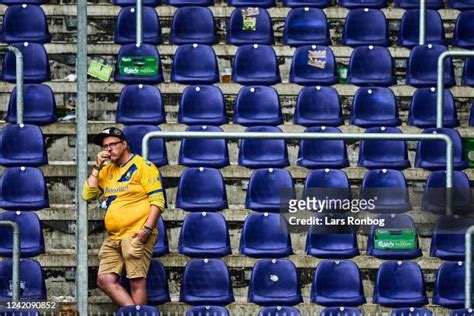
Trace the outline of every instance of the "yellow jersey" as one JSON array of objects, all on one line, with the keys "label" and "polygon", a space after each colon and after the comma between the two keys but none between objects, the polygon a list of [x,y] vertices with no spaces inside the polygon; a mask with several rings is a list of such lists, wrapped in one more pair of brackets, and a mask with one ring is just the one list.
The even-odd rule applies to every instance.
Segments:
[{"label": "yellow jersey", "polygon": [[146,222],[150,212],[150,206],[155,205],[164,211],[165,201],[159,172],[154,164],[144,159],[138,155],[133,155],[125,164],[121,166],[115,163],[109,163],[103,167],[98,176],[98,188],[90,187],[86,180],[83,188],[82,197],[87,201],[97,200],[102,194],[105,198],[107,209],[104,221],[106,230],[111,239],[121,239],[125,237],[130,237],[140,230]]}]

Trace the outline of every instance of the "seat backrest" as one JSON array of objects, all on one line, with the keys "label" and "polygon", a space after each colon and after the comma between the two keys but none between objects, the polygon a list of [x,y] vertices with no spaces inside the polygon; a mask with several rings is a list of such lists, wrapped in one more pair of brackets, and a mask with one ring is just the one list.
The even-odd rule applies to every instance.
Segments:
[{"label": "seat backrest", "polygon": [[321,169],[317,170],[314,170],[308,173],[305,183],[303,193],[303,198],[315,197],[316,199],[321,200],[326,198],[326,195],[329,199],[344,200],[351,200],[351,186],[347,175],[344,171],[335,169]]},{"label": "seat backrest", "polygon": [[[45,49],[42,44],[36,43],[25,42],[23,43],[16,43],[11,45],[20,50],[23,56],[24,78],[24,83],[38,83],[51,80],[51,74],[48,56]],[[1,79],[5,81],[15,83],[16,81],[16,58],[13,52],[8,51],[5,55],[3,60],[2,77]]]},{"label": "seat backrest", "polygon": [[283,117],[278,92],[273,87],[261,86],[247,86],[241,88],[238,94],[234,104],[233,119],[234,123],[240,124],[245,126],[260,125],[279,125],[283,123]]},{"label": "seat backrest", "polygon": [[322,310],[320,316],[361,316],[363,315],[360,309],[356,307],[327,307]]},{"label": "seat backrest", "polygon": [[474,48],[474,38],[472,35],[474,31],[474,11],[462,11],[458,16],[455,27],[453,38],[453,45],[459,47],[471,49]]},{"label": "seat backrest", "polygon": [[[146,134],[151,132],[162,131],[159,127],[152,125],[133,125],[131,126],[126,126],[123,131],[128,143],[130,151],[135,154],[142,155],[142,140]],[[148,151],[149,149],[147,160],[152,162],[159,167],[168,164],[168,160],[167,156],[166,145],[164,139],[160,138],[152,138],[148,143]]]},{"label": "seat backrest", "polygon": [[[422,128],[436,127],[437,103],[437,93],[436,88],[432,87],[430,88],[420,88],[416,90],[411,100],[408,118],[408,124]],[[450,90],[444,89],[443,116],[444,123],[443,126],[448,127],[455,127],[459,125],[454,98]]]},{"label": "seat backrest", "polygon": [[[434,289],[433,297],[444,298],[446,299],[464,302],[465,296],[465,289],[464,285],[465,275],[465,264],[460,261],[458,262],[443,262],[440,266],[437,273]],[[438,303],[434,298],[433,303],[438,305]]]},{"label": "seat backrest", "polygon": [[370,45],[375,45],[386,46],[390,44],[388,37],[388,30],[386,18],[382,10],[365,8],[363,9],[356,9],[349,11],[345,21],[343,32],[342,43],[345,45],[353,46]]},{"label": "seat backrest", "polygon": [[[403,14],[398,35],[398,45],[411,48],[419,44],[419,15],[420,17],[419,9],[411,9],[413,10],[408,10]],[[440,14],[436,10],[426,9],[426,34],[426,43],[439,44],[444,44],[445,35],[442,20]]]},{"label": "seat backrest", "polygon": [[462,78],[462,83],[463,85],[467,85],[473,87],[474,85],[474,58],[471,57],[466,59],[464,66]]},{"label": "seat backrest", "polygon": [[433,315],[431,311],[425,308],[420,307],[416,308],[414,307],[410,307],[408,308],[399,308],[392,310],[391,316],[431,316]]},{"label": "seat backrest", "polygon": [[[136,43],[136,8],[134,7],[125,7],[120,10],[117,20],[114,37],[115,43],[124,44],[131,44]],[[162,43],[161,28],[159,18],[154,7],[142,6],[142,42],[155,45]]]},{"label": "seat backrest", "polygon": [[117,107],[116,120],[117,123],[130,124],[144,124],[157,125],[165,122],[166,116],[165,117],[164,107],[160,91],[156,86],[140,84],[125,85],[120,94]]},{"label": "seat backrest", "polygon": [[263,44],[270,45],[274,44],[273,31],[272,23],[268,12],[263,8],[235,8],[231,14],[227,27],[227,31],[226,42],[229,44],[239,45],[252,44]]},{"label": "seat backrest", "polygon": [[[20,233],[20,251],[21,257],[32,257],[44,253],[44,240],[41,221],[40,221],[38,216],[33,212],[19,212],[7,211],[0,213],[0,221],[13,221],[19,225]],[[13,230],[9,227],[0,227],[0,234],[2,237],[0,241],[0,256],[8,257],[12,257],[13,245]]]},{"label": "seat backrest", "polygon": [[[359,160],[358,164],[367,167],[372,167],[368,164],[364,165],[363,161],[377,162],[377,167],[392,168],[392,163],[394,168],[395,169],[405,169],[402,167],[408,167],[410,166],[398,166],[397,162],[408,161],[408,153],[405,141],[385,140],[362,140],[360,145],[359,154]],[[374,127],[366,129],[365,133],[369,134],[378,133],[383,134],[385,133],[402,134],[401,130],[395,127]]]},{"label": "seat backrest", "polygon": [[5,126],[0,137],[2,138],[0,146],[0,165],[9,166],[31,166],[35,167],[47,164],[48,160],[44,136],[40,127],[35,125],[27,124],[20,125],[14,124]]},{"label": "seat backrest", "polygon": [[305,87],[301,89],[297,98],[296,102],[294,118],[294,123],[305,126],[338,126],[344,123],[342,116],[342,110],[338,92],[332,87],[317,86],[315,87]]},{"label": "seat backrest", "polygon": [[350,118],[351,124],[357,125],[363,127],[390,126],[395,126],[400,124],[400,120],[398,115],[397,100],[392,90],[384,87],[362,87],[357,90],[352,101],[352,106]]},{"label": "seat backrest", "polygon": [[336,75],[336,64],[334,55],[331,49],[325,46],[309,45],[305,45],[297,48],[293,56],[290,72],[290,82],[297,83],[303,85],[331,85],[336,83],[338,79]]},{"label": "seat backrest", "polygon": [[349,61],[348,76],[348,82],[351,83],[361,85],[381,85],[386,86],[394,83],[394,71],[392,57],[388,49],[384,47],[370,45],[368,46],[356,47],[353,51]]},{"label": "seat backrest", "polygon": [[312,44],[323,45],[329,45],[330,43],[328,22],[325,14],[321,9],[305,7],[306,8],[296,8],[289,11],[285,23],[282,42],[288,45],[295,46]]},{"label": "seat backrest", "polygon": [[243,45],[238,48],[233,61],[232,78],[233,82],[245,84],[260,84],[271,85],[281,81],[277,58],[275,52],[271,46],[255,44],[251,45]]},{"label": "seat backrest", "polygon": [[[282,205],[283,207],[286,198],[291,198],[294,194],[294,187],[291,174],[287,170],[270,168],[268,169],[260,169],[253,171],[253,172],[250,178],[246,198],[246,208],[252,209],[257,211],[261,210],[266,212],[271,211],[277,212]],[[263,208],[259,207],[263,204]]]},{"label": "seat backrest", "polygon": [[212,47],[204,44],[185,44],[178,47],[174,56],[171,75],[171,81],[180,83],[191,84],[212,84],[219,81],[219,73],[216,55]]},{"label": "seat backrest", "polygon": [[[116,60],[115,81],[126,84],[150,84],[152,85],[160,83],[164,81],[161,58],[156,46],[150,44],[142,43],[141,45],[131,44],[122,45],[120,49]],[[136,72],[134,67],[130,68],[127,64],[131,62],[138,67],[141,65],[146,65],[145,58],[151,61],[151,58],[156,59],[156,66],[152,67],[148,71],[152,70],[154,72],[144,75]],[[130,59],[130,57],[134,57],[135,61]]]},{"label": "seat backrest", "polygon": [[[415,46],[410,53],[406,70],[406,81],[408,85],[419,87],[436,86],[437,78],[437,65],[439,56],[447,50],[446,46],[431,44]],[[445,86],[446,88],[455,84],[454,79],[454,71],[451,57],[445,59],[444,71],[445,70],[444,80]]]},{"label": "seat backrest", "polygon": [[203,85],[201,86],[189,86],[184,89],[181,96],[178,113],[178,122],[183,124],[194,125],[198,124],[207,125],[219,125],[227,123],[227,119],[224,98],[222,93],[219,87],[207,85]]},{"label": "seat backrest", "polygon": [[186,313],[186,316],[203,316],[207,315],[211,316],[230,316],[229,312],[228,311],[225,307],[219,306],[196,306],[188,309]]},{"label": "seat backrest", "polygon": [[[374,297],[381,297],[400,300],[414,298],[412,297],[426,296],[426,291],[423,276],[421,269],[417,263],[409,261],[386,261],[380,265],[377,275],[374,290]],[[376,304],[379,301],[375,300]]]},{"label": "seat backrest", "polygon": [[261,309],[258,315],[259,316],[278,316],[282,315],[289,316],[301,316],[300,312],[297,308],[289,306],[272,306],[268,307],[265,307]]},{"label": "seat backrest", "polygon": [[314,273],[311,293],[312,301],[317,296],[329,297],[335,300],[343,298],[357,297],[358,296],[364,295],[362,286],[362,282],[358,266],[353,262],[349,260],[325,260],[318,264]]},{"label": "seat backrest", "polygon": [[170,33],[170,43],[177,44],[190,44],[194,43],[211,45],[216,43],[217,41],[214,18],[212,11],[208,8],[204,7],[193,6],[189,7],[181,7],[176,10],[173,17]]},{"label": "seat backrest", "polygon": [[124,306],[120,308],[117,312],[117,316],[160,316],[160,312],[159,311],[156,307],[152,306],[144,305],[130,305],[128,306]]},{"label": "seat backrest", "polygon": [[275,0],[228,0],[228,4],[229,6],[240,7],[249,7],[249,6],[265,8],[273,7],[277,6]]},{"label": "seat backrest", "polygon": [[442,216],[441,216],[438,220],[434,229],[431,240],[430,254],[431,256],[440,258],[444,260],[459,260],[461,261],[465,259],[465,234],[468,228],[474,225],[474,217]]},{"label": "seat backrest", "polygon": [[[51,37],[49,33],[45,14],[41,7],[37,5],[24,3],[20,5],[9,6],[5,12],[2,28],[3,37],[2,40],[8,43],[27,41],[40,43],[44,43],[50,41]],[[29,21],[26,24],[25,21]]]},{"label": "seat backrest", "polygon": [[[40,301],[46,300],[47,296],[45,282],[45,277],[44,272],[40,265],[36,260],[30,259],[21,259],[20,264],[20,300],[29,301],[35,300]],[[11,287],[12,277],[12,266],[13,264],[12,259],[7,259],[0,262],[0,301],[11,301],[12,297]]]}]

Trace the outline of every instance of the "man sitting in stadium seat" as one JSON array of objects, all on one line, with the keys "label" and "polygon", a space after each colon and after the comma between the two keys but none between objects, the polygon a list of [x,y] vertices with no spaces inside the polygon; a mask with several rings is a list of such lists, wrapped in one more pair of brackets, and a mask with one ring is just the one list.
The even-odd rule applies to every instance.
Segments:
[{"label": "man sitting in stadium seat", "polygon": [[[123,132],[119,128],[111,127],[105,129],[94,137],[94,143],[102,147],[102,151],[98,153],[95,165],[91,174],[84,185],[82,196],[87,201],[95,200],[103,195],[106,202],[107,210],[104,221],[106,230],[108,235],[99,252],[99,268],[97,280],[97,284],[118,306],[131,305],[142,305],[147,303],[146,278],[157,237],[156,223],[164,207],[164,197],[158,169],[150,162],[145,160],[140,156],[131,153]],[[130,280],[131,295],[119,284],[119,278],[125,266],[126,276]]]}]

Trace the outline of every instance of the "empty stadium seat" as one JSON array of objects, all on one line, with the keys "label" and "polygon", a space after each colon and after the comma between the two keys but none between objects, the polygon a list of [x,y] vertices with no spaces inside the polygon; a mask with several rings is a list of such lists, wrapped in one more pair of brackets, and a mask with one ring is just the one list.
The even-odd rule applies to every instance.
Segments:
[{"label": "empty stadium seat", "polygon": [[160,216],[157,223],[158,236],[158,240],[153,250],[153,257],[158,257],[169,253],[168,236],[167,238],[166,228],[162,216]]},{"label": "empty stadium seat", "polygon": [[186,264],[182,280],[180,294],[180,301],[192,305],[227,305],[234,301],[231,278],[229,271],[224,261],[217,259],[193,259]]},{"label": "empty stadium seat", "polygon": [[301,316],[301,314],[299,310],[293,307],[289,306],[271,306],[269,307],[265,307],[261,309],[258,315],[259,316],[284,316],[282,315],[289,316]]},{"label": "empty stadium seat", "polygon": [[284,305],[294,305],[303,302],[300,286],[299,277],[294,263],[286,259],[264,259],[257,262],[253,268],[249,286],[248,301],[256,304],[265,306]]},{"label": "empty stadium seat", "polygon": [[219,306],[196,306],[188,309],[185,316],[230,316],[229,312],[228,311],[225,307]]},{"label": "empty stadium seat", "polygon": [[283,123],[283,117],[278,92],[273,87],[263,86],[241,87],[234,104],[233,117],[233,123],[246,126],[263,125],[271,125],[275,126]]},{"label": "empty stadium seat", "polygon": [[51,36],[49,33],[45,14],[41,7],[36,5],[24,3],[20,5],[13,5],[8,7],[4,15],[1,36],[2,41],[7,43],[24,42],[22,41],[41,43],[45,43],[51,41]]},{"label": "empty stadium seat", "polygon": [[344,121],[342,115],[342,110],[337,90],[331,87],[325,87],[318,86],[314,87],[305,87],[301,89],[297,98],[296,103],[294,117],[294,123],[305,126],[338,126],[344,124]]},{"label": "empty stadium seat", "polygon": [[[369,169],[377,169],[386,168],[402,170],[410,167],[410,163],[408,159],[407,145],[406,145],[405,141],[385,140],[362,140],[360,145],[359,154],[358,165]],[[398,128],[392,127],[374,127],[366,129],[365,133],[379,133],[383,134],[386,133],[403,134]]]},{"label": "empty stadium seat", "polygon": [[391,316],[431,316],[433,315],[431,311],[425,308],[417,307],[419,308],[412,307],[408,307],[410,308],[398,308],[393,310],[391,314]]},{"label": "empty stadium seat", "polygon": [[48,164],[48,160],[45,141],[41,128],[35,125],[25,124],[19,125],[15,124],[4,126],[1,136],[0,147],[0,165],[8,167],[17,166],[25,166],[36,167]]},{"label": "empty stadium seat", "polygon": [[[21,51],[23,58],[24,74],[24,83],[39,83],[51,80],[51,72],[50,72],[48,56],[45,49],[42,44],[25,42],[23,43],[17,43],[10,45],[17,48]],[[12,83],[16,83],[16,61],[14,53],[9,51],[5,55],[3,59],[3,66],[0,80],[6,81]]]},{"label": "empty stadium seat", "polygon": [[474,8],[474,2],[473,4],[472,0],[448,0],[448,7],[451,8],[463,11],[464,10],[473,10]]},{"label": "empty stadium seat", "polygon": [[[345,146],[345,142],[342,140],[327,140],[317,139],[311,140],[301,140],[298,153],[297,165],[312,169],[327,168],[344,168],[349,166],[349,163],[347,155],[347,150]],[[311,127],[306,129],[304,133],[342,133],[337,127],[324,127]],[[324,151],[320,149],[324,147]]]},{"label": "empty stadium seat", "polygon": [[468,228],[474,224],[474,217],[444,216],[440,216],[438,219],[431,238],[430,256],[439,258],[443,260],[464,261],[465,259],[465,234]]},{"label": "empty stadium seat", "polygon": [[[413,95],[410,106],[407,123],[420,128],[425,128],[436,127],[437,101],[437,95],[436,88],[432,87],[432,88],[418,88]],[[443,127],[453,128],[459,126],[459,122],[456,109],[454,98],[450,90],[446,89],[444,91],[443,114]]]},{"label": "empty stadium seat", "polygon": [[[42,229],[42,225],[37,215],[33,212],[20,212],[6,211],[1,213],[0,214],[0,221],[13,221],[19,225],[20,233],[20,251],[21,257],[31,257],[36,256],[45,252],[44,239]],[[2,238],[0,241],[0,256],[7,257],[12,257],[13,247],[13,229],[3,226],[0,229],[0,234]]]},{"label": "empty stadium seat", "polygon": [[212,45],[216,43],[217,39],[215,27],[214,17],[211,10],[205,7],[190,6],[192,7],[182,7],[177,9],[174,14],[170,31],[170,43],[179,45],[186,44],[194,44],[192,43]]},{"label": "empty stadium seat", "polygon": [[269,212],[276,213],[280,211],[280,208],[287,208],[285,199],[293,197],[294,187],[291,174],[287,170],[271,168],[267,169],[254,170],[249,180],[245,207],[254,211],[261,212]]},{"label": "empty stadium seat", "polygon": [[255,44],[251,45],[245,45],[238,48],[232,64],[232,81],[244,85],[272,85],[281,82],[277,58],[275,52],[271,46]]},{"label": "empty stadium seat", "polygon": [[465,299],[465,270],[464,263],[460,261],[461,262],[443,262],[440,266],[436,277],[436,281],[434,286],[433,299],[432,303],[448,308],[454,309],[457,308],[463,308]]},{"label": "empty stadium seat", "polygon": [[[447,47],[440,45],[429,44],[423,45],[416,46],[411,50],[406,70],[406,84],[417,87],[425,87],[436,86],[437,82],[437,65],[439,56],[444,52],[447,51]],[[445,59],[444,85],[447,88],[455,85],[454,71],[452,63],[452,59],[449,57]]]},{"label": "empty stadium seat", "polygon": [[189,86],[184,89],[180,100],[178,112],[178,123],[181,123],[191,125],[221,125],[227,123],[226,111],[223,94],[219,88],[215,86],[206,85],[202,86]]},{"label": "empty stadium seat", "polygon": [[[227,141],[224,139],[183,139],[180,146],[178,164],[193,167],[205,167],[220,168],[229,165],[229,157],[227,145]],[[188,132],[222,132],[221,127],[211,126],[199,126],[190,126],[185,130]]]},{"label": "empty stadium seat", "polygon": [[364,304],[366,301],[364,294],[362,282],[358,266],[354,262],[347,260],[325,260],[318,264],[314,273],[311,291],[311,302],[319,305],[328,306],[358,306]]},{"label": "empty stadium seat", "polygon": [[338,78],[336,72],[336,63],[334,55],[332,51],[329,47],[312,45],[307,45],[298,47],[293,55],[289,80],[292,83],[296,83],[302,85],[331,85],[338,82]]},{"label": "empty stadium seat", "polygon": [[[422,210],[431,212],[440,215],[446,214],[446,174],[445,170],[440,170],[431,172],[426,181],[425,189],[423,197]],[[469,213],[473,210],[472,193],[468,176],[464,172],[458,171],[454,171],[453,176],[453,188],[450,189],[452,197],[452,211],[456,214],[465,214]]]},{"label": "empty stadium seat", "polygon": [[462,78],[462,84],[465,85],[469,86],[474,87],[474,58],[467,58],[465,61],[463,73]]},{"label": "empty stadium seat", "polygon": [[[125,6],[136,6],[136,0],[112,0],[112,3],[115,5],[124,7]],[[161,0],[143,0],[143,6],[146,6],[155,7],[161,4]]]},{"label": "empty stadium seat", "polygon": [[474,49],[474,11],[464,11],[459,14],[456,23],[453,36],[453,40],[452,44],[455,46],[464,48],[469,49]]},{"label": "empty stadium seat", "polygon": [[363,316],[363,315],[360,309],[356,307],[327,307],[322,310],[320,316]]},{"label": "empty stadium seat", "polygon": [[364,8],[378,8],[378,9],[387,7],[387,1],[385,0],[339,0],[339,6],[344,7],[349,9]]},{"label": "empty stadium seat", "polygon": [[130,305],[126,306],[120,307],[116,314],[118,316],[160,316],[160,312],[159,311],[156,307],[147,305]]},{"label": "empty stadium seat", "polygon": [[347,79],[348,83],[362,86],[366,85],[389,86],[396,83],[391,55],[388,49],[384,47],[368,45],[370,46],[355,47],[350,58]]},{"label": "empty stadium seat", "polygon": [[38,310],[34,309],[18,309],[4,308],[0,308],[0,314],[3,316],[40,316],[40,314]]},{"label": "empty stadium seat", "polygon": [[39,5],[48,3],[49,0],[2,0],[1,3],[8,6],[11,5],[20,4],[24,4]]},{"label": "empty stadium seat", "polygon": [[291,239],[286,221],[278,214],[260,213],[258,214],[249,214],[245,220],[242,230],[240,242],[240,253],[249,257],[264,258],[279,258],[286,257],[293,254]]},{"label": "empty stadium seat", "polygon": [[[114,36],[114,42],[120,44],[135,44],[137,40],[136,35],[136,15],[134,6],[122,8],[119,13],[117,19]],[[155,9],[151,7],[143,6],[142,11],[142,42],[148,44],[157,45],[163,42],[161,31],[160,21]]]},{"label": "empty stadium seat", "polygon": [[401,121],[398,115],[397,102],[395,95],[391,89],[384,87],[362,87],[357,90],[352,101],[352,107],[350,117],[350,123],[364,128],[386,126],[397,126],[401,124]]},{"label": "empty stadium seat", "polygon": [[[413,48],[419,44],[419,15],[420,17],[419,9],[406,10],[402,17],[398,38],[398,45],[409,48]],[[426,43],[436,44],[441,45],[445,45],[445,37],[443,23],[440,14],[435,10],[428,9],[426,12],[426,34]]]},{"label": "empty stadium seat", "polygon": [[[47,297],[45,282],[45,276],[43,270],[40,265],[36,260],[28,259],[21,259],[20,264],[20,301],[45,301]],[[0,262],[0,302],[12,301],[12,259],[6,259]]]},{"label": "empty stadium seat", "polygon": [[388,261],[381,264],[378,271],[374,288],[373,301],[377,304],[388,307],[420,307],[428,304],[423,274],[420,267],[417,263],[408,261]]},{"label": "empty stadium seat", "polygon": [[160,91],[156,86],[139,84],[125,85],[120,94],[117,106],[116,117],[116,122],[128,125],[139,124],[158,125],[164,123],[166,119],[162,97]]},{"label": "empty stadium seat", "polygon": [[378,169],[380,170],[369,170],[364,176],[361,188],[360,199],[370,200],[374,200],[373,207],[366,210],[373,213],[397,213],[395,214],[406,212],[411,210],[409,195],[406,180],[402,172],[398,170]]},{"label": "empty stadium seat", "polygon": [[375,45],[380,46],[390,46],[390,41],[388,35],[388,28],[386,18],[382,11],[375,9],[363,8],[365,9],[356,9],[349,11],[345,21],[342,38],[342,42],[344,45],[351,46]]},{"label": "empty stadium seat", "polygon": [[[147,133],[151,132],[162,131],[159,127],[152,125],[134,125],[132,126],[126,126],[123,130],[125,136],[129,147],[130,151],[135,154],[142,155],[142,141],[144,137]],[[149,150],[147,160],[152,162],[159,167],[168,164],[168,160],[165,141],[161,138],[153,138],[148,142]]]},{"label": "empty stadium seat", "polygon": [[186,44],[178,47],[174,55],[170,81],[185,84],[211,84],[219,82],[219,74],[217,60],[213,48],[210,46],[202,44]]},{"label": "empty stadium seat", "polygon": [[[44,84],[25,84],[23,89],[24,97],[24,114],[23,118],[25,124],[46,125],[57,121],[56,110],[56,104],[53,92],[49,86]],[[17,91],[15,86],[9,100],[7,114],[5,120],[10,123],[16,123],[17,121],[16,113],[17,109]]]},{"label": "empty stadium seat", "polygon": [[[446,143],[441,140],[423,140],[418,142],[418,143],[415,161],[415,167],[431,170],[446,170]],[[428,128],[423,131],[423,134],[445,134],[450,137],[453,143],[453,166],[455,170],[461,170],[467,168],[467,163],[463,157],[463,146],[461,136],[457,130],[446,128]]]},{"label": "empty stadium seat", "polygon": [[[273,167],[277,168],[289,166],[288,154],[285,141],[281,139],[243,139],[240,144],[240,147],[238,159],[238,164],[250,168],[260,168]],[[263,132],[280,133],[282,132],[280,128],[271,126],[253,126],[247,128],[244,132]]]},{"label": "empty stadium seat", "polygon": [[[125,84],[139,84],[139,83],[152,85],[160,83],[164,81],[161,59],[156,46],[142,43],[139,47],[135,44],[128,44],[121,46],[116,60],[115,81]],[[145,75],[138,73],[134,73],[135,69],[129,69],[128,63],[132,62],[137,68],[146,65],[146,60],[150,60],[151,64],[154,58],[157,63],[156,67],[151,67],[152,73]],[[131,57],[135,57],[135,59],[130,60]],[[124,63],[121,67],[122,61]]]},{"label": "empty stadium seat", "polygon": [[288,7],[296,8],[299,7],[309,7],[324,8],[330,6],[330,1],[328,0],[283,0],[283,6]]},{"label": "empty stadium seat", "polygon": [[329,29],[327,19],[325,14],[321,9],[305,7],[306,8],[296,8],[289,11],[285,21],[285,26],[284,28],[282,42],[287,45],[293,46],[306,45],[329,45],[331,42],[329,36]]},{"label": "empty stadium seat", "polygon": [[[307,176],[304,187],[303,194],[303,199],[311,198],[315,198],[318,200],[330,199],[343,201],[352,199],[351,190],[351,186],[348,178],[345,172],[341,170],[329,169],[312,170]],[[343,212],[345,210],[335,210]]]},{"label": "empty stadium seat", "polygon": [[224,180],[221,173],[216,169],[199,167],[201,168],[191,168],[185,169],[180,178],[177,190],[176,201],[176,207],[187,211],[196,212],[207,211],[211,212],[220,211],[228,207]]},{"label": "empty stadium seat", "polygon": [[256,7],[267,8],[276,6],[275,0],[228,0],[228,5],[236,7],[250,7],[248,6]]},{"label": "empty stadium seat", "polygon": [[173,6],[177,7],[192,6],[211,6],[215,3],[214,2],[213,0],[167,0],[167,4]]},{"label": "empty stadium seat", "polygon": [[191,257],[219,257],[231,254],[231,249],[228,228],[224,217],[218,213],[209,213],[204,212],[200,213],[191,213],[186,215],[181,229],[178,248],[178,253]]},{"label": "empty stadium seat", "polygon": [[379,215],[377,218],[384,221],[383,229],[392,229],[394,234],[398,233],[400,229],[414,229],[416,241],[415,244],[415,249],[406,249],[402,250],[388,249],[377,249],[375,240],[376,234],[376,230],[382,227],[376,225],[372,225],[369,234],[367,246],[367,255],[373,256],[380,259],[387,260],[408,260],[423,256],[418,244],[418,236],[416,233],[416,228],[415,223],[410,216],[403,214],[396,215],[392,214],[393,215]]},{"label": "empty stadium seat", "polygon": [[36,168],[28,167],[13,167],[5,169],[0,181],[0,208],[11,210],[37,210],[49,207],[49,201],[45,178],[41,170]]},{"label": "empty stadium seat", "polygon": [[469,308],[470,309],[459,309],[451,311],[452,312],[448,315],[451,316],[473,316],[474,314],[474,313],[473,309]]},{"label": "empty stadium seat", "polygon": [[[398,8],[401,8],[406,10],[411,9],[418,9],[420,6],[420,2],[415,0],[395,0],[394,6]],[[427,9],[438,10],[444,8],[444,4],[442,0],[427,0],[425,5]]]},{"label": "empty stadium seat", "polygon": [[[236,8],[231,14],[227,27],[226,43],[234,45],[260,44],[273,45],[274,41],[272,23],[270,17],[266,9],[260,8]],[[250,19],[248,23],[246,20]],[[253,11],[251,13],[247,11]]]}]

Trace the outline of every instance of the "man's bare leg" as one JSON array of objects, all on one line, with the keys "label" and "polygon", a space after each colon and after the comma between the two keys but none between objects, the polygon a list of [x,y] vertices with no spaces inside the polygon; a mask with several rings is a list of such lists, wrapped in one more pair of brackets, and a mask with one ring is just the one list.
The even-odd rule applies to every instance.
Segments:
[{"label": "man's bare leg", "polygon": [[107,273],[105,274],[99,274],[97,278],[97,283],[98,287],[102,289],[118,306],[133,305],[135,304],[132,298],[124,288],[120,285],[118,281],[119,277],[116,273]]},{"label": "man's bare leg", "polygon": [[136,278],[134,279],[129,279],[131,291],[131,294],[132,298],[136,305],[145,305],[147,302],[147,296],[146,279],[144,278]]}]

